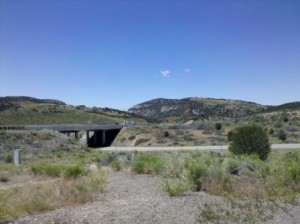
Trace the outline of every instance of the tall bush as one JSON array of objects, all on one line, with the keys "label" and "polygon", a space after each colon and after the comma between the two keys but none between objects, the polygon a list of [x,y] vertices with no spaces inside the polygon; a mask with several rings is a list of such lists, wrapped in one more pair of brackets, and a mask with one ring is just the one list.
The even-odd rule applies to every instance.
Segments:
[{"label": "tall bush", "polygon": [[216,123],[215,126],[216,130],[221,130],[222,128],[222,123]]},{"label": "tall bush", "polygon": [[206,175],[207,175],[208,171],[208,167],[205,163],[201,162],[190,162],[188,165],[188,171],[189,178],[193,183],[197,191],[198,190],[202,190],[203,180]]},{"label": "tall bush", "polygon": [[285,140],[286,142],[287,136],[284,130],[280,129],[282,130],[279,131],[278,138],[284,142]]},{"label": "tall bush", "polygon": [[267,133],[261,126],[255,125],[247,125],[238,128],[234,130],[232,137],[232,141],[229,147],[229,150],[233,153],[237,155],[244,154],[256,154],[260,157],[259,158],[263,160],[267,159],[268,155],[270,152],[270,145]]}]

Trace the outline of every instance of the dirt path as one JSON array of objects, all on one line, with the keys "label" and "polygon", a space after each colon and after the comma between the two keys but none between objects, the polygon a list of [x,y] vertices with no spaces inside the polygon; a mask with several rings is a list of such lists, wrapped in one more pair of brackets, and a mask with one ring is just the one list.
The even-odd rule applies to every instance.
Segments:
[{"label": "dirt path", "polygon": [[[193,223],[197,223],[197,218],[205,204],[224,204],[224,199],[208,195],[204,193],[189,193],[180,197],[169,197],[161,188],[161,178],[149,175],[132,175],[127,171],[123,171],[109,174],[109,183],[106,192],[100,195],[99,199],[92,203],[71,207],[63,208],[50,212],[28,216],[14,222],[15,224],[36,223],[50,223],[57,224],[68,223],[97,224],[101,223],[125,224],[154,223],[175,224],[184,223],[188,224]],[[297,223],[300,217],[289,214],[283,215],[278,213],[270,223]],[[295,206],[296,210],[291,212],[300,214],[300,206]],[[229,222],[220,222],[224,224]]]}]

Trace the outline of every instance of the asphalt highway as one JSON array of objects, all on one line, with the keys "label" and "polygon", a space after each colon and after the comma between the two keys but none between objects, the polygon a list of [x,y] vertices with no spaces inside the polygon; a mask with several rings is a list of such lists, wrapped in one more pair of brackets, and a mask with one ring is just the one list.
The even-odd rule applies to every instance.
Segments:
[{"label": "asphalt highway", "polygon": [[[98,148],[99,150],[106,151],[118,151],[122,152],[147,151],[216,151],[220,152],[228,150],[228,145],[225,145],[221,146],[180,146],[160,147],[112,147]],[[272,150],[293,150],[300,149],[300,144],[274,144],[270,146]]]}]

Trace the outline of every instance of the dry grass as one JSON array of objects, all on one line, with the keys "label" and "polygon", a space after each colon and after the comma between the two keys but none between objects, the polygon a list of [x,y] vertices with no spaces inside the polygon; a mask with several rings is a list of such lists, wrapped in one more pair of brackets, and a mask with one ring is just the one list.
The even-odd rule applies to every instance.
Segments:
[{"label": "dry grass", "polygon": [[68,180],[60,178],[55,180],[36,183],[29,183],[22,185],[17,185],[14,187],[0,191],[0,223],[9,220],[15,219],[22,216],[36,212],[49,211],[61,207],[89,202],[97,199],[98,194],[104,190],[106,179],[104,173],[98,171],[76,179],[70,179]]}]

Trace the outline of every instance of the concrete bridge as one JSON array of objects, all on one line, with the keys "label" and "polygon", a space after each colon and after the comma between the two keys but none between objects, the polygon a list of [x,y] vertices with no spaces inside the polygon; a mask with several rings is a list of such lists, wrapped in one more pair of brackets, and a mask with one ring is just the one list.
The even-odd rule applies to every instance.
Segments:
[{"label": "concrete bridge", "polygon": [[69,124],[71,125],[0,125],[0,130],[35,130],[37,131],[46,129],[47,130],[51,130],[59,132],[64,133],[69,136],[74,133],[76,139],[78,139],[78,134],[81,130],[86,132],[87,145],[90,147],[103,147],[110,146],[120,131],[124,127],[118,124],[108,125],[75,125]]}]

